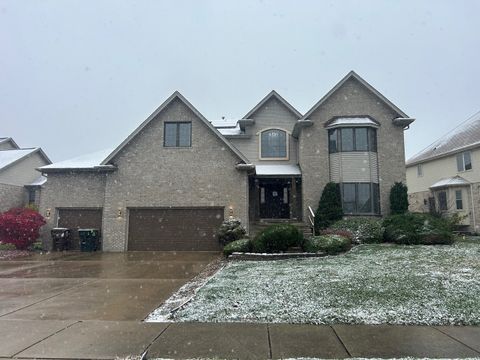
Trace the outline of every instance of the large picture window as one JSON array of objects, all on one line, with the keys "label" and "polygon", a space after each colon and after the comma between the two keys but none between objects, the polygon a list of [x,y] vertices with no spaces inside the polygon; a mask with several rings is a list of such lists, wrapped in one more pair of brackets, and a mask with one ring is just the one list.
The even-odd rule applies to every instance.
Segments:
[{"label": "large picture window", "polygon": [[191,122],[164,122],[164,147],[191,147]]},{"label": "large picture window", "polygon": [[329,130],[329,153],[360,151],[366,151],[377,152],[377,146],[376,129],[368,127],[358,127],[354,128],[338,128]]},{"label": "large picture window", "polygon": [[346,214],[380,214],[379,195],[379,185],[375,183],[341,183],[343,212]]},{"label": "large picture window", "polygon": [[278,129],[272,129],[270,130],[266,130],[261,133],[261,147],[260,151],[261,151],[260,157],[263,159],[287,159],[287,135],[286,131]]}]

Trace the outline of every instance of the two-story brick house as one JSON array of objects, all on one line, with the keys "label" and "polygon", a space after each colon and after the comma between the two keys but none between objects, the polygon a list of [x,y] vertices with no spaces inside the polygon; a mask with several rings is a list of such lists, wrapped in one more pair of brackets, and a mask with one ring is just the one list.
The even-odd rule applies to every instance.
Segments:
[{"label": "two-story brick house", "polygon": [[403,132],[413,120],[405,114],[354,72],[350,73],[303,116],[276,92],[272,91],[241,119],[230,126],[210,122],[179,93],[175,92],[116,149],[39,168],[49,179],[43,187],[41,211],[48,216],[48,226],[84,227],[89,226],[102,228],[104,250],[113,251],[136,250],[210,250],[218,248],[214,233],[221,221],[230,216],[238,217],[249,230],[260,221],[282,220],[299,223],[308,221],[310,209],[316,209],[323,188],[328,181],[341,183],[343,205],[346,214],[357,215],[381,216],[389,213],[388,195],[394,181],[405,181],[404,141]]}]

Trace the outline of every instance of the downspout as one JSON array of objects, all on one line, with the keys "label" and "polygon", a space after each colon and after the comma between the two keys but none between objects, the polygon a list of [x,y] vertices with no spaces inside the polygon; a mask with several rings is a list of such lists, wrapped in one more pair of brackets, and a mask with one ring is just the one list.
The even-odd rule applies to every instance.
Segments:
[{"label": "downspout", "polygon": [[475,211],[473,195],[473,184],[470,184],[471,195],[472,209],[473,226],[474,232],[477,232],[475,217]]}]

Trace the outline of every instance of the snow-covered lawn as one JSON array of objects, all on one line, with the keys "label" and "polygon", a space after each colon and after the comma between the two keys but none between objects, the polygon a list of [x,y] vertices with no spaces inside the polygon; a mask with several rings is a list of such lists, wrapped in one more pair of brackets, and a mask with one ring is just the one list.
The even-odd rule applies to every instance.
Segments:
[{"label": "snow-covered lawn", "polygon": [[232,322],[274,322],[331,324],[335,323],[390,324],[461,324],[480,325],[480,242],[459,242],[452,246],[421,246],[365,245],[356,247],[344,255],[320,258],[265,261],[234,261],[229,264],[200,289],[193,300],[173,315],[173,321]]}]

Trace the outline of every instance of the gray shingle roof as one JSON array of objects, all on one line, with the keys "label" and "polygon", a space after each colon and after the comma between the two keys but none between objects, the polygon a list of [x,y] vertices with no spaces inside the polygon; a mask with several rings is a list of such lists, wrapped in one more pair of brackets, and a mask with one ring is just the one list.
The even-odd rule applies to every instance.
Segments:
[{"label": "gray shingle roof", "polygon": [[471,148],[480,146],[480,111],[465,121],[435,142],[409,159],[407,162],[407,166],[411,166],[429,160],[445,156]]}]

